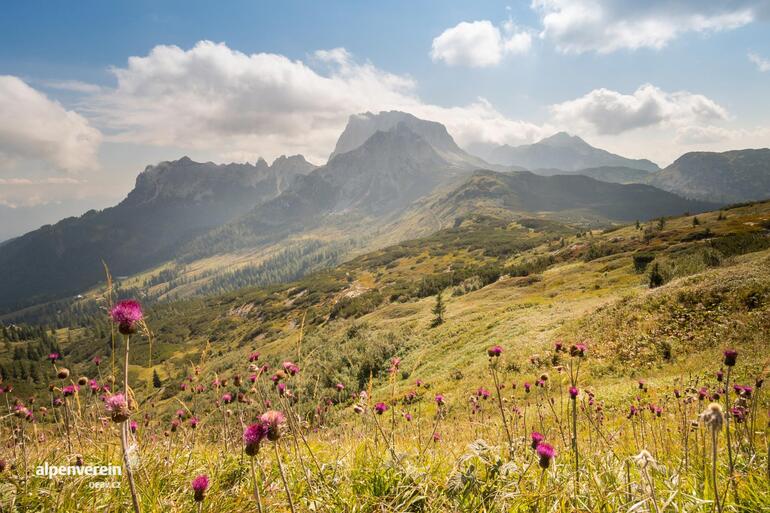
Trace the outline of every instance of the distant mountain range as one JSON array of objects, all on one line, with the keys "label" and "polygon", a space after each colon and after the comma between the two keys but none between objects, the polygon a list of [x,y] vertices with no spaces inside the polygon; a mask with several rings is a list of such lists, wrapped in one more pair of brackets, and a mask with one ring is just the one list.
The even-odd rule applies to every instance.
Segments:
[{"label": "distant mountain range", "polygon": [[579,137],[570,135],[564,132],[559,132],[536,143],[527,145],[515,146],[504,145],[487,149],[480,155],[492,163],[509,166],[516,166],[530,170],[554,168],[570,172],[582,169],[608,166],[632,168],[650,172],[658,171],[659,167],[654,163],[645,159],[629,159],[592,146]]},{"label": "distant mountain range", "polygon": [[770,198],[770,148],[729,151],[721,153],[707,152],[691,152],[682,156],[669,166],[657,173],[650,175],[644,182],[686,197],[726,203],[733,203],[765,199]]},{"label": "distant mountain range", "polygon": [[[147,167],[137,178],[135,188],[117,206],[47,226],[0,245],[0,312],[81,292],[102,280],[102,260],[108,263],[114,275],[130,275],[172,260],[190,262],[209,257],[268,248],[279,251],[295,240],[313,238],[315,246],[357,240],[375,246],[421,235],[451,225],[455,217],[478,211],[511,219],[522,215],[557,218],[573,223],[641,220],[714,208],[715,204],[688,199],[649,185],[625,184],[665,173],[648,161],[631,161],[591,147],[580,139],[562,133],[528,147],[521,155],[547,154],[547,147],[559,154],[550,164],[565,164],[564,147],[581,158],[565,171],[534,166],[540,174],[518,171],[519,167],[490,164],[460,148],[442,125],[399,112],[352,116],[327,164],[316,168],[300,156],[282,157],[269,166],[263,159],[254,164],[195,163],[188,158]],[[617,163],[641,163],[645,170]],[[615,163],[597,168],[603,158]]]}]

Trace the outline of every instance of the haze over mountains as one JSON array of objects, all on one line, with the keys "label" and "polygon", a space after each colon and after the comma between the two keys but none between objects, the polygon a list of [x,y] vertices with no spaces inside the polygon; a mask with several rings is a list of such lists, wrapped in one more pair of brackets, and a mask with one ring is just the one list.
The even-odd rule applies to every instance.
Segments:
[{"label": "haze over mountains", "polygon": [[[269,166],[263,159],[254,164],[195,163],[188,158],[147,167],[128,196],[117,206],[45,227],[0,245],[0,312],[79,293],[101,281],[103,259],[116,275],[130,275],[172,260],[185,262],[237,252],[269,248],[278,251],[299,240],[311,240],[316,248],[345,241],[357,241],[365,247],[414,237],[452,224],[457,217],[476,212],[508,219],[532,215],[591,224],[648,219],[716,208],[715,198],[739,197],[743,194],[762,194],[761,188],[745,186],[759,175],[768,176],[769,150],[734,155],[704,154],[694,164],[687,155],[662,172],[650,161],[627,159],[592,147],[579,138],[561,133],[537,143],[505,151],[523,160],[506,165],[490,164],[458,147],[443,125],[395,111],[352,116],[327,164],[317,167],[300,156],[282,157]],[[729,195],[712,188],[719,186],[715,176],[731,171]],[[706,184],[697,175],[698,167],[711,165]],[[675,193],[680,191],[696,191],[691,200]],[[536,172],[520,171],[526,162]]]},{"label": "haze over mountains", "polygon": [[532,170],[543,168],[554,168],[566,171],[576,171],[581,169],[605,166],[620,166],[652,172],[660,170],[657,164],[645,159],[629,159],[591,146],[579,137],[570,135],[564,132],[559,132],[536,143],[512,147],[508,145],[504,145],[489,149],[482,156],[492,163],[510,166],[517,166]]}]

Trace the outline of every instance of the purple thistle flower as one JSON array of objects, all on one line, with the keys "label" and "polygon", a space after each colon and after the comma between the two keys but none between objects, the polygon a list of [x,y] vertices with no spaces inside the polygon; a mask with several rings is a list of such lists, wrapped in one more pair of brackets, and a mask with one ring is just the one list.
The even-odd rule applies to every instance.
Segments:
[{"label": "purple thistle flower", "polygon": [[541,433],[537,432],[532,432],[531,435],[531,445],[532,449],[537,449],[538,445],[543,441],[545,437]]},{"label": "purple thistle flower", "polygon": [[47,357],[47,359],[49,359],[51,363],[55,363],[57,359],[58,360],[61,359],[61,355],[60,354],[56,352],[51,352]]},{"label": "purple thistle flower", "polygon": [[137,422],[134,420],[132,420],[129,425],[131,433],[136,433],[138,426]]},{"label": "purple thistle flower", "polygon": [[269,441],[277,441],[281,435],[281,428],[287,419],[281,411],[271,410],[264,413],[260,418],[261,422],[267,425],[268,430],[267,437]]},{"label": "purple thistle flower", "polygon": [[118,325],[118,329],[121,334],[129,335],[137,332],[137,323],[143,319],[143,315],[140,303],[135,300],[124,300],[117,303],[110,311],[110,316],[113,322]]},{"label": "purple thistle flower", "polygon": [[78,390],[78,387],[75,385],[67,385],[62,388],[62,394],[66,397],[74,395]]},{"label": "purple thistle flower", "polygon": [[438,406],[440,407],[444,405],[445,403],[445,399],[443,395],[441,394],[437,394],[435,397],[435,401]]},{"label": "purple thistle flower", "polygon": [[260,357],[260,353],[258,352],[252,352],[249,356],[248,361],[251,362],[256,362]]},{"label": "purple thistle flower", "polygon": [[526,393],[530,393],[531,385],[529,382],[525,382],[523,385]]},{"label": "purple thistle flower", "polygon": [[199,423],[199,419],[197,417],[194,417],[190,418],[189,422],[191,429],[196,429]]},{"label": "purple thistle flower", "polygon": [[438,432],[434,432],[432,438],[434,443],[439,443],[437,442],[441,441],[441,436]]},{"label": "purple thistle flower", "polygon": [[340,383],[337,383],[335,386],[336,390],[339,392],[343,391],[345,388],[344,384]]},{"label": "purple thistle flower", "polygon": [[541,468],[546,469],[550,466],[551,461],[555,455],[555,451],[553,447],[547,443],[541,442],[536,449],[537,454],[539,458],[539,464]]},{"label": "purple thistle flower", "polygon": [[379,402],[375,404],[374,409],[376,413],[376,414],[381,415],[386,412],[389,408],[388,405],[383,402]]},{"label": "purple thistle flower", "polygon": [[707,388],[703,387],[701,387],[698,391],[698,399],[700,400],[704,400],[706,399],[708,395],[708,391]]},{"label": "purple thistle flower", "polygon": [[412,415],[410,413],[406,413],[404,416],[404,417],[407,422],[411,422],[413,419]]},{"label": "purple thistle flower", "polygon": [[495,358],[501,356],[503,349],[500,345],[497,345],[490,347],[487,349],[487,353],[490,358]]},{"label": "purple thistle flower", "polygon": [[577,343],[579,344],[575,344],[570,347],[570,356],[577,356],[581,357],[585,356],[586,349],[586,345],[583,343]]},{"label": "purple thistle flower", "polygon": [[254,456],[258,453],[261,441],[268,436],[269,431],[269,427],[266,422],[260,421],[245,428],[243,435],[243,439],[244,441],[246,454],[250,456]]},{"label": "purple thistle flower", "polygon": [[233,401],[233,397],[232,394],[228,393],[224,393],[221,399],[224,404],[229,404]]},{"label": "purple thistle flower", "polygon": [[113,422],[119,423],[127,420],[130,414],[128,405],[125,397],[123,393],[118,393],[105,398],[105,408],[110,415]]},{"label": "purple thistle flower", "polygon": [[209,486],[209,479],[207,475],[203,474],[194,478],[191,484],[192,488],[194,492],[194,500],[197,502],[202,502],[205,497],[205,493]]},{"label": "purple thistle flower", "polygon": [[286,384],[282,382],[280,382],[277,384],[277,388],[278,394],[282,396],[285,395],[286,391]]},{"label": "purple thistle flower", "polygon": [[297,365],[290,361],[285,361],[282,365],[285,372],[290,375],[293,376],[297,374],[300,370],[300,369]]},{"label": "purple thistle flower", "polygon": [[577,387],[573,386],[572,385],[569,389],[569,394],[572,400],[576,399],[579,393],[579,389]]},{"label": "purple thistle flower", "polygon": [[491,394],[489,390],[485,389],[484,387],[480,387],[477,391],[476,393],[477,397],[481,397],[480,398],[485,400],[489,398]]},{"label": "purple thistle flower", "polygon": [[716,374],[716,378],[718,382],[722,382],[724,377],[724,372],[720,369]]},{"label": "purple thistle flower", "polygon": [[733,349],[727,349],[723,351],[724,361],[724,365],[730,367],[734,366],[736,363],[738,352]]}]

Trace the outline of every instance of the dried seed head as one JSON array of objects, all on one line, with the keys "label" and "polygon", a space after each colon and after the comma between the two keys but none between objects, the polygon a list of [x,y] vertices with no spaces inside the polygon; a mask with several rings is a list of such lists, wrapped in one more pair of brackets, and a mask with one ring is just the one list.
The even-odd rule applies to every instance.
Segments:
[{"label": "dried seed head", "polygon": [[722,428],[724,417],[723,409],[719,403],[711,403],[700,416],[706,427],[713,433],[719,432]]}]

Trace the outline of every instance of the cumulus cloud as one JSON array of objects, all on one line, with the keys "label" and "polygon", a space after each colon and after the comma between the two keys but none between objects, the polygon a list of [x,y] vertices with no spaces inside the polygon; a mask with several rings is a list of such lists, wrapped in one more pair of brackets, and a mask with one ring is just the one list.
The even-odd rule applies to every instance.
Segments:
[{"label": "cumulus cloud", "polygon": [[388,73],[367,62],[359,63],[344,49],[318,51],[305,62],[267,53],[245,54],[231,49],[225,44],[201,41],[188,51],[175,46],[157,46],[146,56],[130,58],[126,67],[113,69],[118,85],[91,98],[91,115],[111,131],[113,140],[144,144],[216,151],[218,155],[253,160],[260,156],[271,158],[284,153],[301,153],[313,161],[324,163],[351,114],[392,109],[408,111],[418,116],[444,123],[462,145],[486,138],[492,140],[528,141],[540,129],[536,125],[507,119],[487,102],[481,99],[467,106],[447,108],[423,102],[416,94],[416,84],[409,77]]},{"label": "cumulus cloud", "polygon": [[646,83],[631,94],[625,94],[607,89],[596,89],[579,98],[551,106],[551,111],[556,121],[563,125],[585,130],[591,130],[599,134],[617,134],[639,128],[654,126],[667,126],[680,127],[727,119],[728,113],[723,107],[706,96],[683,91],[670,93]]},{"label": "cumulus cloud", "polygon": [[485,67],[494,66],[500,63],[506,54],[524,54],[530,50],[532,39],[531,35],[528,31],[519,29],[511,22],[505,23],[502,30],[487,20],[482,21],[462,22],[446,30],[432,41],[431,58],[435,61],[441,61],[451,66]]},{"label": "cumulus cloud", "polygon": [[22,160],[36,160],[43,161],[61,170],[70,171],[92,168],[96,165],[96,155],[101,139],[101,133],[96,129],[81,115],[64,107],[28,85],[16,76],[0,76],[0,160],[10,162]]},{"label": "cumulus cloud", "polygon": [[580,53],[592,51],[607,53],[622,49],[661,48],[684,33],[710,33],[738,28],[758,19],[766,19],[770,13],[770,2],[766,0],[732,0],[727,2],[703,0],[533,0],[531,6],[540,15],[543,27],[541,37],[554,43],[560,51],[567,53]]},{"label": "cumulus cloud", "polygon": [[770,71],[770,59],[764,58],[758,54],[751,52],[748,55],[749,60],[756,65],[757,69],[762,72]]}]

